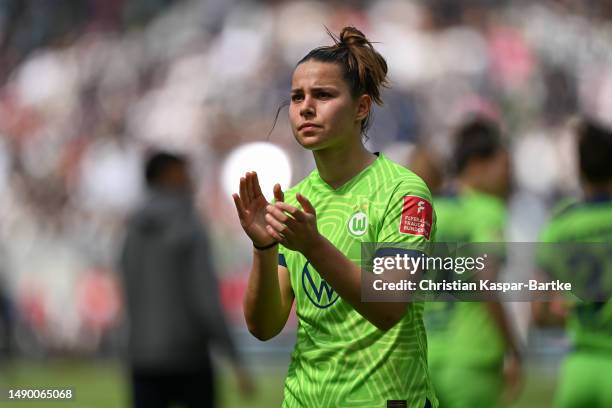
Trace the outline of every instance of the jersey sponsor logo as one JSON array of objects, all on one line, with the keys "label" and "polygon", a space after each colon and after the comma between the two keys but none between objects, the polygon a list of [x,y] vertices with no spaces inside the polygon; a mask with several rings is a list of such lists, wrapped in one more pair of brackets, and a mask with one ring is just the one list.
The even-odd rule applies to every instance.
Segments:
[{"label": "jersey sponsor logo", "polygon": [[354,236],[358,237],[363,235],[367,232],[368,224],[368,217],[363,211],[359,211],[354,214],[350,218],[347,225],[349,233]]},{"label": "jersey sponsor logo", "polygon": [[433,209],[430,202],[418,196],[407,195],[403,197],[403,203],[400,221],[400,233],[423,236],[429,240],[431,231],[433,215]]},{"label": "jersey sponsor logo", "polygon": [[306,262],[302,271],[302,287],[308,298],[314,306],[324,309],[334,304],[339,298],[339,296],[331,286],[316,273],[312,273],[309,268],[309,262]]}]

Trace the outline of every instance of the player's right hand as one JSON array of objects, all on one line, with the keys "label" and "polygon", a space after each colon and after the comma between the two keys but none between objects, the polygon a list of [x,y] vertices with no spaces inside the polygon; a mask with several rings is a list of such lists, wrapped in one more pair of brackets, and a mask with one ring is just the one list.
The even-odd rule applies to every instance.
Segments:
[{"label": "player's right hand", "polygon": [[[239,194],[232,195],[240,221],[241,225],[246,233],[256,246],[267,246],[275,242],[274,238],[266,231],[267,222],[265,221],[266,207],[269,203],[262,193],[256,172],[247,172],[240,180]],[[274,188],[274,193],[276,201],[283,201],[284,197],[280,185],[276,184]]]}]

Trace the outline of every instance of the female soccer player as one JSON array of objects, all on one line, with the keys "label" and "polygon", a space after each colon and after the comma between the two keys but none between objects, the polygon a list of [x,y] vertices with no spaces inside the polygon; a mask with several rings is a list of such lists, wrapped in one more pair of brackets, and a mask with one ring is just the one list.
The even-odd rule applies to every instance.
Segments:
[{"label": "female soccer player", "polygon": [[422,320],[422,304],[401,302],[362,302],[361,295],[360,242],[408,243],[417,247],[431,241],[435,231],[435,219],[429,190],[419,177],[380,154],[373,154],[366,150],[361,139],[369,124],[372,101],[381,105],[381,87],[386,85],[387,63],[360,31],[346,26],[338,38],[333,35],[334,45],[315,48],[298,62],[292,77],[289,117],[293,133],[299,144],[313,152],[317,168],[307,177],[284,194],[278,184],[274,188],[275,204],[268,203],[262,194],[256,173],[250,171],[240,181],[240,194],[233,196],[241,224],[254,246],[253,262],[244,303],[245,318],[251,334],[262,340],[271,339],[283,329],[295,299],[299,324],[296,343],[285,384],[283,407],[422,407],[437,406],[427,370],[425,329]]}]

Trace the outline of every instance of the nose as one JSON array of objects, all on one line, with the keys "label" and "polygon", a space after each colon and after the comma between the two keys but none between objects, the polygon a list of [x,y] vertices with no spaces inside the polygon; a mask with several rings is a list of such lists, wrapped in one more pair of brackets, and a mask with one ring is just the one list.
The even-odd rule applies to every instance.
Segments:
[{"label": "nose", "polygon": [[315,112],[315,106],[314,108],[313,98],[308,95],[306,95],[301,105],[300,110],[300,115],[303,117],[310,117],[314,116]]}]

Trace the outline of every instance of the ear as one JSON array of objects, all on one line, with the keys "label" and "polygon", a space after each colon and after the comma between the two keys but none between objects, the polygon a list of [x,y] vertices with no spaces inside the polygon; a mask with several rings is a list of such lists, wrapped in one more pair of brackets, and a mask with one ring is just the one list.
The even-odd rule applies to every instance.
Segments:
[{"label": "ear", "polygon": [[357,100],[357,104],[356,115],[355,120],[360,121],[366,119],[371,110],[372,100],[370,96],[366,94],[362,94],[364,95],[359,96]]}]

